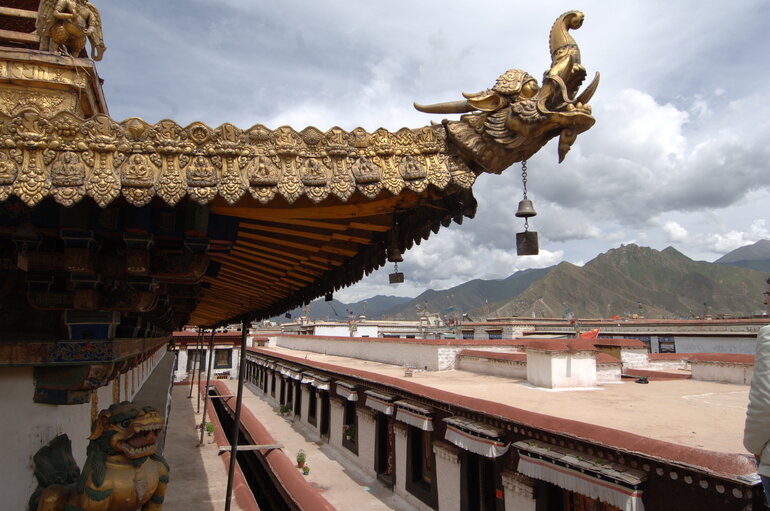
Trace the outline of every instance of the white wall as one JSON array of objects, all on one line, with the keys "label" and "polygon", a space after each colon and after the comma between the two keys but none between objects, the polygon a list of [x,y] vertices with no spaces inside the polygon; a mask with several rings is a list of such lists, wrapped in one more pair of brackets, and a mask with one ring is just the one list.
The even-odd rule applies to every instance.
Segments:
[{"label": "white wall", "polygon": [[648,353],[646,348],[633,348],[621,347],[620,354],[620,358],[624,368],[643,368],[647,367],[648,361]]},{"label": "white wall", "polygon": [[749,385],[753,374],[753,366],[734,364],[707,362],[702,362],[693,360],[691,362],[692,380],[711,381],[744,385]]},{"label": "white wall", "polygon": [[597,377],[595,357],[594,352],[572,352],[554,351],[546,352],[531,350],[527,350],[527,378],[530,383],[536,386],[548,388],[576,388],[597,386]]},{"label": "white wall", "polygon": [[[32,367],[2,367],[0,371],[0,388],[4,389],[0,403],[0,415],[4,421],[4,433],[0,438],[0,452],[2,456],[2,468],[0,472],[3,490],[2,509],[15,510],[25,510],[30,496],[38,485],[33,473],[34,468],[32,457],[39,449],[60,434],[67,434],[72,443],[72,453],[81,469],[85,460],[91,424],[91,403],[76,405],[52,405],[33,402],[34,386]],[[160,349],[147,360],[129,372],[120,376],[120,400],[131,400],[165,353],[165,349]],[[98,389],[94,393],[98,400],[98,411],[107,408],[113,403],[114,381]],[[128,381],[128,395],[124,390]]]},{"label": "white wall", "polygon": [[342,445],[344,417],[344,403],[338,399],[330,398],[329,437],[329,443],[334,446],[347,451]]},{"label": "white wall", "polygon": [[597,383],[617,383],[621,381],[621,366],[618,364],[597,364],[596,369],[596,373]]},{"label": "white wall", "polygon": [[502,472],[501,477],[504,490],[505,511],[535,511],[537,502],[535,498],[534,488],[535,482],[527,477],[512,471],[507,470]]},{"label": "white wall", "polygon": [[358,463],[368,476],[375,478],[376,474],[374,467],[376,428],[375,418],[377,412],[363,407],[357,407],[358,441]]},{"label": "white wall", "polygon": [[474,356],[463,356],[458,358],[459,362],[457,368],[460,370],[489,375],[510,378],[516,378],[527,379],[527,362],[521,361],[490,359]]},{"label": "white wall", "polygon": [[597,385],[596,365],[594,352],[569,352],[565,357],[554,357],[553,362],[554,388],[592,387]]},{"label": "white wall", "polygon": [[438,500],[438,508],[442,511],[460,511],[461,507],[461,469],[460,460],[457,449],[450,445],[444,445],[433,443],[433,450],[435,457]]},{"label": "white wall", "polygon": [[405,483],[407,476],[407,426],[397,421],[394,426],[395,442],[394,450],[395,470],[395,479],[394,492],[403,498],[412,497],[406,490]]},{"label": "white wall", "polygon": [[[276,345],[285,348],[356,358],[426,370],[445,370],[454,369],[458,352],[468,347],[461,345],[439,345],[423,344],[416,342],[399,342],[395,339],[385,339],[373,338],[369,340],[360,341],[349,338],[336,338],[332,337],[320,338],[309,336],[291,336],[281,335],[276,337]],[[508,352],[515,351],[512,347],[484,347],[485,351]]]},{"label": "white wall", "polygon": [[300,386],[301,392],[301,405],[300,409],[301,421],[308,424],[308,415],[310,398],[310,394],[307,383]]},{"label": "white wall", "polygon": [[550,352],[527,350],[527,379],[530,384],[540,387],[552,388],[553,372]]},{"label": "white wall", "polygon": [[659,371],[689,370],[690,370],[690,365],[689,361],[682,359],[673,359],[671,360],[650,360],[646,365],[635,367],[641,369],[647,369]]},{"label": "white wall", "polygon": [[355,330],[351,332],[350,328],[346,325],[334,325],[332,326],[320,325],[315,326],[315,335],[320,336],[360,337],[378,337],[378,327],[375,325],[357,325]]},{"label": "white wall", "polygon": [[[309,336],[278,336],[276,340],[278,346],[287,348],[362,359],[417,368],[428,368],[428,370],[438,370],[438,346],[413,343],[401,343],[389,340],[385,341],[370,340],[364,341],[358,341],[351,339],[326,338],[320,339]],[[452,360],[454,364],[454,356],[447,355]]]}]

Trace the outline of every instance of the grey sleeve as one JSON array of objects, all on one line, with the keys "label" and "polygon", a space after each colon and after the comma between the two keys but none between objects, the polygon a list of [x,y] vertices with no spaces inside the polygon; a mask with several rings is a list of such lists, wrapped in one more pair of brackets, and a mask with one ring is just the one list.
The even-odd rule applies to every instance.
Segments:
[{"label": "grey sleeve", "polygon": [[758,335],[754,371],[751,383],[743,443],[747,450],[754,454],[760,454],[770,438],[770,325],[762,328]]}]

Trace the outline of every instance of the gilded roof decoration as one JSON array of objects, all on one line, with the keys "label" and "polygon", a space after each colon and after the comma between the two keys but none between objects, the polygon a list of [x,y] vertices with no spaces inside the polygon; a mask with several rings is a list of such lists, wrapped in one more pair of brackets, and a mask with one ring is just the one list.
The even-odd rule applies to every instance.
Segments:
[{"label": "gilded roof decoration", "polygon": [[286,126],[271,130],[260,124],[244,130],[227,123],[215,128],[196,122],[184,128],[169,119],[150,125],[137,117],[118,123],[106,116],[98,115],[86,120],[64,111],[48,118],[30,107],[13,116],[0,115],[0,202],[13,194],[31,207],[50,196],[62,206],[71,206],[88,195],[104,208],[122,195],[130,205],[144,206],[157,196],[173,207],[186,195],[203,206],[219,196],[232,206],[247,194],[264,205],[279,196],[291,204],[303,196],[316,203],[333,196],[344,202],[356,191],[372,200],[384,190],[395,196],[407,189],[420,193],[430,185],[443,190],[452,182],[461,188],[470,188],[476,176],[448,146],[444,127],[439,125],[413,129],[403,128],[394,134],[381,128],[371,134],[358,127],[350,133],[335,127],[324,133],[313,126],[298,132]]}]

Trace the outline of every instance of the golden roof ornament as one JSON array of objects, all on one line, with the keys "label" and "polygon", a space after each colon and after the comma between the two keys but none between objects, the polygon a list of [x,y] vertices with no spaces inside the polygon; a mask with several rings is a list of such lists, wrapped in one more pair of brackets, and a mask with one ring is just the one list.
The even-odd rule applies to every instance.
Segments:
[{"label": "golden roof ornament", "polygon": [[579,11],[570,11],[561,15],[553,25],[550,34],[551,67],[544,74],[542,87],[530,74],[518,69],[508,70],[498,78],[494,87],[478,93],[463,95],[467,100],[429,105],[414,104],[417,110],[428,113],[469,113],[457,121],[444,121],[450,141],[454,143],[471,168],[499,174],[513,163],[528,159],[553,137],[559,135],[559,162],[563,160],[578,134],[590,128],[595,122],[588,103],[598,86],[600,73],[579,96],[578,89],[587,75],[581,61],[579,48],[568,31],[581,27],[585,16]]},{"label": "golden roof ornament", "polygon": [[100,61],[106,48],[103,38],[101,20],[98,10],[88,0],[41,0],[36,25],[36,32],[40,39],[40,50],[55,53],[59,52],[78,58],[86,45],[86,40],[90,41],[92,49],[91,54],[93,60]]},{"label": "golden roof ornament", "polygon": [[[418,110],[431,113],[467,113],[458,120],[447,120],[442,124],[389,132],[381,128],[370,133],[359,127],[349,132],[336,127],[324,132],[311,127],[298,132],[286,125],[272,130],[259,124],[245,130],[227,123],[214,129],[198,121],[185,128],[168,119],[152,125],[134,117],[119,123],[102,114],[86,119],[63,111],[51,115],[31,106],[0,114],[0,203],[14,195],[31,208],[47,197],[64,206],[71,206],[88,196],[104,208],[122,195],[129,204],[140,207],[158,197],[172,207],[187,196],[203,206],[219,197],[232,206],[249,195],[263,205],[280,196],[290,205],[304,196],[315,204],[332,197],[346,203],[356,191],[373,201],[383,190],[398,196],[405,188],[421,194],[430,186],[438,190],[470,189],[481,172],[500,173],[514,163],[527,160],[552,138],[559,136],[558,154],[561,162],[578,136],[596,123],[587,104],[598,86],[599,74],[581,94],[579,88],[586,76],[578,47],[569,31],[581,27],[584,16],[577,10],[560,15],[550,30],[551,66],[544,74],[541,86],[533,76],[516,68],[502,74],[491,89],[465,96],[464,100],[427,106],[415,105]],[[99,14],[87,0],[41,0],[38,23],[42,49],[78,54],[90,38],[96,61],[104,51]]]}]

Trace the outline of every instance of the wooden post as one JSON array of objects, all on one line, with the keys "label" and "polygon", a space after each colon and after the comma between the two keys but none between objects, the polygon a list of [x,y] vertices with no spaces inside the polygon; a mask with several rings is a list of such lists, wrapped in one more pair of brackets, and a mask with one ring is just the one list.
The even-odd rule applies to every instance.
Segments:
[{"label": "wooden post", "polygon": [[[189,395],[188,393],[188,398],[191,398],[192,396],[194,382],[195,370],[195,365],[196,363],[200,364],[200,353],[202,349],[203,329],[199,327],[198,337],[196,341],[196,360],[193,361],[192,372],[190,377],[191,381]],[[188,348],[188,360],[189,358],[189,346]]]},{"label": "wooden post", "polygon": [[229,466],[228,475],[225,506],[224,511],[230,511],[234,473],[236,460],[240,429],[240,419],[242,403],[245,369],[245,365],[246,341],[248,324],[245,318],[242,322],[242,333],[239,362],[238,385],[236,406],[231,443],[231,454]]},{"label": "wooden post", "polygon": [[[200,427],[200,438],[199,445],[203,444],[204,433],[206,425],[207,409],[209,400],[208,391],[210,383],[210,379],[213,363],[213,358],[211,355],[208,362],[207,375],[207,379],[205,389],[205,393],[204,406],[202,420]],[[212,333],[209,344],[209,350],[210,354],[213,352],[215,329],[212,329]],[[200,394],[200,387],[199,389],[199,396]]]}]

